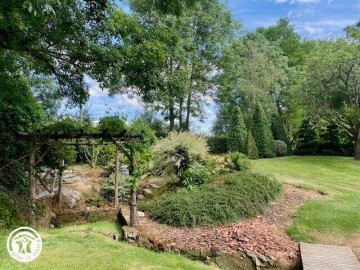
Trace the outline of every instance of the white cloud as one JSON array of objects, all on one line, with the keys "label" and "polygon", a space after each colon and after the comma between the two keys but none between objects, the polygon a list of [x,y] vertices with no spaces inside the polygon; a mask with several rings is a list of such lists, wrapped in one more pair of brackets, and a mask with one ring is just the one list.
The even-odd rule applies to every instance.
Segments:
[{"label": "white cloud", "polygon": [[346,26],[354,23],[354,20],[346,19],[329,19],[325,20],[321,20],[312,22],[298,23],[297,24],[299,30],[305,32],[314,37],[316,37],[325,38],[330,36],[334,33],[341,29],[345,28]]},{"label": "white cloud", "polygon": [[106,89],[101,89],[99,84],[100,83],[90,77],[86,75],[84,79],[85,80],[85,84],[89,87],[89,93],[91,97],[99,97],[108,96],[108,90]]},{"label": "white cloud", "polygon": [[125,106],[131,108],[131,109],[142,110],[144,107],[144,105],[138,97],[129,98],[127,95],[123,94],[122,95],[118,95],[114,97],[119,105]]}]

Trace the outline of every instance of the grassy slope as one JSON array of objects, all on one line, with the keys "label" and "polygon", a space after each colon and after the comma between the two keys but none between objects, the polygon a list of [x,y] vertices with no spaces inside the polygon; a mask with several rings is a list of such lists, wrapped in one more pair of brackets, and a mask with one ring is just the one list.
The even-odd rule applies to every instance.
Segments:
[{"label": "grassy slope", "polygon": [[256,170],[273,174],[280,181],[327,193],[332,195],[328,200],[316,201],[310,201],[298,210],[293,224],[289,229],[289,233],[294,239],[304,241],[324,241],[324,239],[336,239],[337,237],[350,239],[353,236],[359,236],[360,232],[360,162],[354,160],[346,157],[297,157],[289,157],[254,161],[253,164]]},{"label": "grassy slope", "polygon": [[42,254],[34,261],[26,264],[17,262],[11,259],[8,254],[6,248],[6,235],[0,233],[0,269],[13,269],[11,270],[24,269],[44,270],[53,269],[74,269],[78,270],[87,269],[101,269],[140,270],[152,269],[156,270],[175,269],[197,270],[214,269],[199,262],[194,262],[183,257],[167,253],[159,254],[143,249],[131,246],[125,243],[118,242],[108,239],[98,232],[115,232],[114,224],[107,222],[98,222],[85,225],[66,227],[61,229],[45,230],[40,231],[43,241],[43,247]]}]

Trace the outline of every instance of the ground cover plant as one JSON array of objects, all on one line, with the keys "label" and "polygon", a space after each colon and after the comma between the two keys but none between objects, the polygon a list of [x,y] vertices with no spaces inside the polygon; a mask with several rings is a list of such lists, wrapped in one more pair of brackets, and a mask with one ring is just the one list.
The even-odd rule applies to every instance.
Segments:
[{"label": "ground cover plant", "polygon": [[253,217],[262,212],[268,203],[276,198],[281,192],[281,185],[277,182],[270,178],[261,174],[256,174],[249,172],[237,172],[235,173],[213,176],[208,183],[196,188],[189,190],[184,188],[176,190],[175,192],[168,192],[163,194],[157,198],[143,202],[140,206],[151,214],[152,218],[162,223],[174,226],[186,226],[191,227],[217,225],[227,223],[234,222],[240,219]]}]

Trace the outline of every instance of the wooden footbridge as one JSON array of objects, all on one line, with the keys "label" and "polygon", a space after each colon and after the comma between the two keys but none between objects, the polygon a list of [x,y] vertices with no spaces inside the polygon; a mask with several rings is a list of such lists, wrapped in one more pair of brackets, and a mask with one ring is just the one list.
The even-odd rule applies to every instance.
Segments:
[{"label": "wooden footbridge", "polygon": [[333,246],[313,244],[300,243],[300,247],[303,266],[303,270],[360,270],[360,264],[356,257],[350,248],[346,247]]}]

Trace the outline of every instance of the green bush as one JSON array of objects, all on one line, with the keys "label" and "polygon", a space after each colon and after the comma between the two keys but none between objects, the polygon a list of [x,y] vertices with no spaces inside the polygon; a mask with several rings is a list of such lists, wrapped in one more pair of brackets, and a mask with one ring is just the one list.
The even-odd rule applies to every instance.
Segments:
[{"label": "green bush", "polygon": [[[114,200],[115,188],[115,184],[114,186],[115,180],[115,173],[112,173],[109,177],[108,181],[104,184],[103,184],[101,188],[100,195],[106,200],[110,201],[110,202]],[[118,190],[118,197],[120,201],[127,201],[129,198],[129,191],[125,177],[119,175]]]},{"label": "green bush", "polygon": [[157,159],[154,166],[160,169],[157,171],[164,171],[169,173],[173,173],[178,176],[186,170],[198,163],[203,164],[205,163],[208,156],[208,146],[204,137],[198,136],[190,133],[184,132],[171,132],[168,137],[164,138],[160,140],[153,146],[153,150],[156,155]]},{"label": "green bush", "polygon": [[245,155],[241,153],[231,153],[227,155],[226,154],[225,159],[226,167],[228,168],[230,172],[237,171],[243,171],[249,169],[249,165],[250,165],[246,155]]},{"label": "green bush", "polygon": [[270,158],[276,156],[274,141],[270,125],[268,121],[264,111],[260,103],[258,103],[255,108],[253,116],[253,125],[252,130],[255,141],[259,152],[259,156],[262,158]]},{"label": "green bush", "polygon": [[290,145],[290,142],[288,137],[282,120],[280,116],[278,115],[273,115],[271,119],[271,128],[274,140],[279,140],[285,142],[291,149]]},{"label": "green bush", "polygon": [[11,229],[17,227],[24,224],[22,219],[21,212],[19,204],[19,202],[15,200],[14,196],[4,190],[0,187],[0,230],[3,229]]},{"label": "green bush", "polygon": [[213,136],[207,138],[207,141],[209,148],[210,153],[215,154],[224,154],[228,152],[227,146],[228,138],[225,136]]},{"label": "green bush", "polygon": [[257,159],[259,158],[259,154],[255,139],[254,138],[250,130],[248,131],[247,142],[247,154],[248,158],[253,159]]},{"label": "green bush", "polygon": [[208,167],[198,164],[195,165],[190,167],[179,175],[180,180],[183,187],[186,187],[190,189],[196,186],[199,186],[205,183],[209,180],[210,176],[210,171]]},{"label": "green bush", "polygon": [[287,144],[284,142],[280,140],[275,140],[274,142],[275,144],[276,156],[280,157],[282,156],[286,156],[288,152],[287,148]]},{"label": "green bush", "polygon": [[243,218],[250,218],[262,213],[265,207],[278,196],[282,189],[279,183],[263,175],[246,172],[236,173],[213,177],[210,182],[197,188],[190,190],[183,188],[171,193],[166,193],[155,199],[144,201],[140,204],[141,208],[150,213],[153,219],[159,222],[174,226],[186,226],[190,227],[218,225],[233,222]]}]

